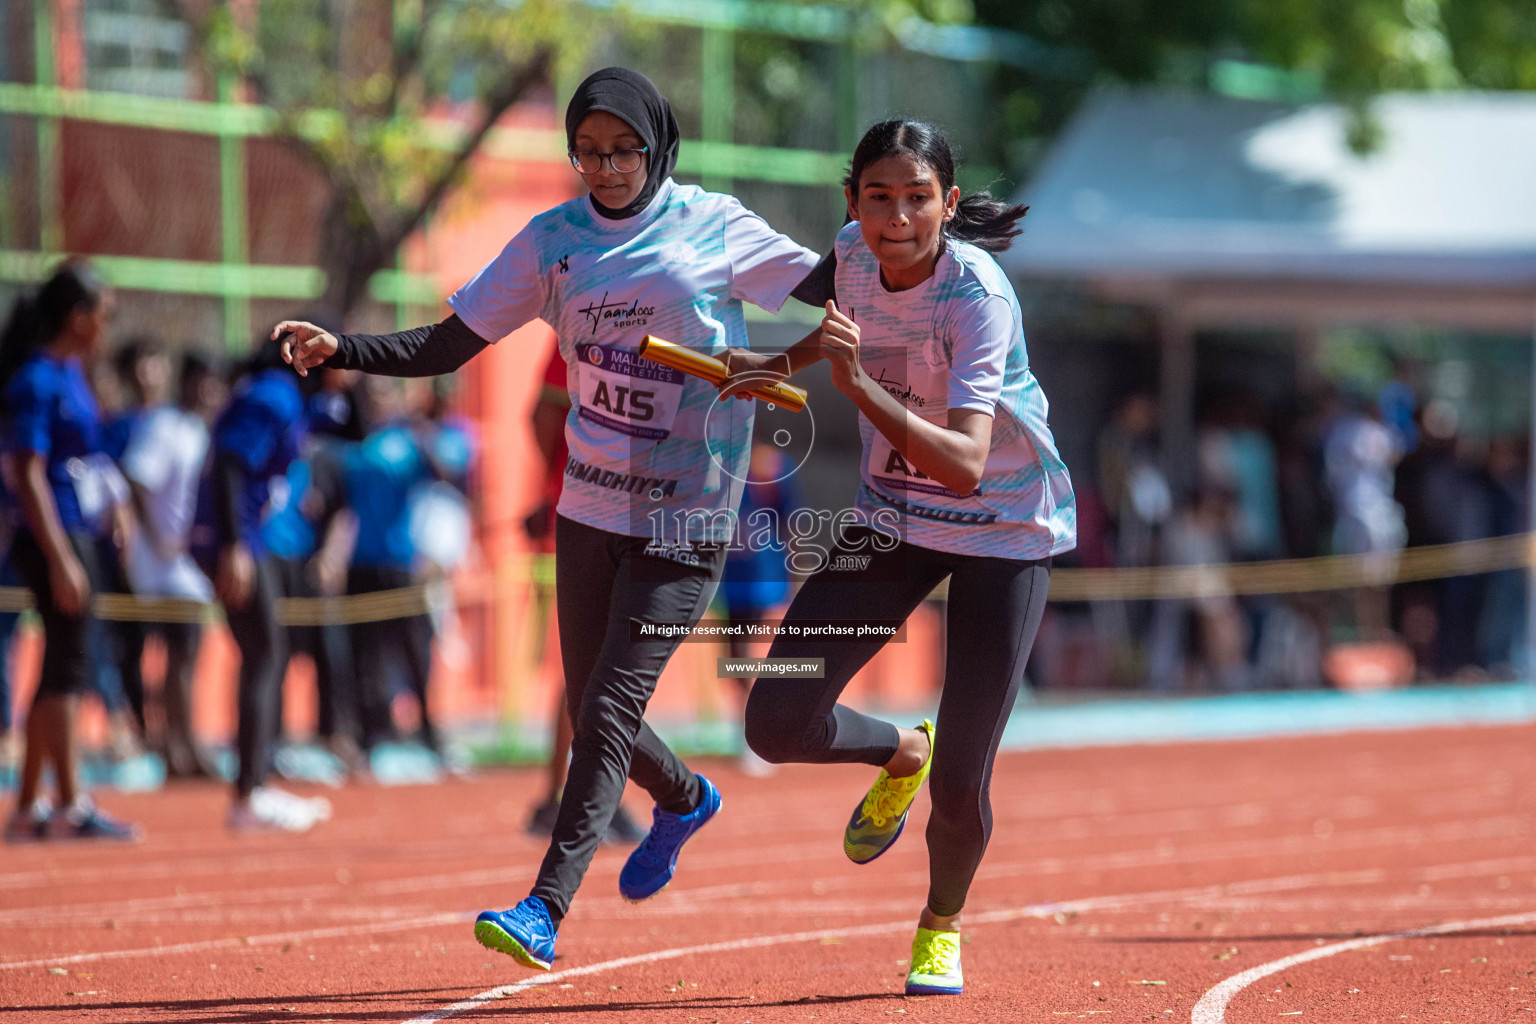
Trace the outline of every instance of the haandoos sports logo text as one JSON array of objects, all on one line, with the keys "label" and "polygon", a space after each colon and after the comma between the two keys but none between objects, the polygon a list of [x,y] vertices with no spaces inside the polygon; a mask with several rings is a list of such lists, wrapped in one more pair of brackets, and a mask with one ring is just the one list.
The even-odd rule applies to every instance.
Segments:
[{"label": "haandoos sports logo text", "polygon": [[609,292],[605,291],[601,300],[597,302],[591,302],[578,310],[591,322],[594,336],[598,327],[605,323],[622,328],[643,326],[655,312],[654,306],[639,306],[638,299],[633,301],[621,300],[614,302],[607,301]]}]

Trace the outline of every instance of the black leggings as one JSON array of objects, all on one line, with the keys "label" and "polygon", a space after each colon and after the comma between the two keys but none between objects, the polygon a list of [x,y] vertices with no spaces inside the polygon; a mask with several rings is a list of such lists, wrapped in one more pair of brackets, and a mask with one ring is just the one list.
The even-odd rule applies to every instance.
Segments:
[{"label": "black leggings", "polygon": [[[391,667],[398,665],[405,674],[409,688],[420,704],[421,742],[432,751],[441,753],[441,744],[428,708],[428,690],[430,682],[433,630],[430,618],[425,613],[393,619],[355,624],[350,629],[352,662],[357,677],[363,746],[369,749],[394,737],[394,726],[391,712],[393,675]],[[360,595],[408,587],[417,582],[409,570],[374,566],[352,566],[348,571],[347,594]]]},{"label": "black leggings", "polygon": [[276,600],[280,593],[275,560],[269,554],[256,558],[255,587],[246,605],[239,610],[226,608],[226,620],[241,654],[238,694],[237,748],[239,763],[235,784],[237,796],[244,798],[264,783],[271,770],[273,749],[280,725],[281,690],[289,659],[286,631],[276,620]]},{"label": "black leggings", "polygon": [[556,516],[556,597],[567,706],[574,731],[570,768],[551,842],[531,894],[548,902],[555,917],[563,916],[618,806],[627,777],[644,789],[663,810],[685,814],[699,805],[699,780],[642,720],[647,703],[679,639],[636,639],[632,623],[696,623],[709,603],[723,568],[724,546],[694,544],[699,566],[685,564],[645,553],[649,540],[600,530]]},{"label": "black leggings", "polygon": [[[143,734],[146,728],[144,682],[142,672],[142,662],[148,627],[146,623],[130,621],[101,621],[95,628],[100,631],[96,639],[100,646],[98,656],[103,663],[92,666],[92,671],[98,674],[98,686],[106,693],[110,687],[115,699],[126,700]],[[105,591],[120,594],[134,593],[122,563],[122,553],[109,535],[96,540],[98,564],[103,575],[102,586]]]},{"label": "black leggings", "polygon": [[[287,635],[290,654],[308,654],[315,664],[318,700],[317,734],[324,738],[343,736],[356,740],[360,738],[358,704],[347,625],[332,624],[287,626]],[[275,562],[282,594],[286,597],[312,598],[322,596],[309,575],[308,564],[302,560],[277,558]]]},{"label": "black leggings", "polygon": [[[950,554],[903,543],[884,553],[866,542],[856,553],[872,555],[863,571],[822,570],[803,585],[786,613],[783,624],[824,622],[830,620],[905,620],[946,576],[950,577],[946,631],[945,683],[939,707],[930,784],[932,811],[927,831],[930,866],[929,910],[943,918],[960,912],[991,833],[990,778],[1002,733],[1021,686],[1028,656],[1043,613],[1049,581],[1049,562]],[[883,639],[849,642],[777,639],[767,655],[774,658],[825,657],[824,679],[758,678],[744,712],[746,738],[756,753],[771,762],[886,764],[899,747],[896,727],[837,703],[838,696],[855,674],[885,645]]]}]

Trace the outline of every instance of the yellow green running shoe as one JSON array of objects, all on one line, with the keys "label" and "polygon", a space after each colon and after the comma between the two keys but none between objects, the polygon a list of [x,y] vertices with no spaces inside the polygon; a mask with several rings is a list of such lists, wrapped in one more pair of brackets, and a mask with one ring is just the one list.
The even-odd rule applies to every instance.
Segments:
[{"label": "yellow green running shoe", "polygon": [[963,990],[960,950],[960,933],[951,931],[936,931],[919,927],[913,940],[910,967],[905,986],[905,995],[961,994]]},{"label": "yellow green running shoe", "polygon": [[926,719],[918,728],[927,734],[930,745],[929,757],[915,774],[892,779],[882,767],[877,779],[851,817],[845,831],[844,850],[850,861],[864,865],[877,858],[893,845],[902,833],[912,803],[930,773],[934,738],[934,724]]}]

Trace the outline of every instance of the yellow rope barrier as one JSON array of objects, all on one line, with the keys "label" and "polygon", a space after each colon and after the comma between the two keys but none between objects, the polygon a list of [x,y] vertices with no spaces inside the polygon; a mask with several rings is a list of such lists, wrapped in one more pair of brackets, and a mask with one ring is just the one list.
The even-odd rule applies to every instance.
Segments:
[{"label": "yellow rope barrier", "polygon": [[1404,583],[1529,567],[1536,562],[1536,535],[1530,533],[1406,549],[1399,553],[1331,556],[1232,564],[1123,569],[1087,569],[1053,571],[1050,598],[1057,601],[1173,599],[1190,599],[1222,594],[1246,595],[1315,592]]},{"label": "yellow rope barrier", "polygon": [[[1422,581],[1536,566],[1536,532],[1501,537],[1405,549],[1401,553],[1332,556],[1247,563],[1112,569],[1058,569],[1052,572],[1050,600],[1060,602],[1119,600],[1194,599],[1218,595],[1249,595],[1318,592]],[[280,623],[293,626],[348,625],[409,617],[427,613],[429,586],[424,584],[360,595],[278,599],[275,612]],[[92,605],[98,618],[117,621],[193,623],[218,619],[220,606],[188,600],[104,593],[95,595]],[[454,581],[453,600],[458,607],[484,603],[494,596],[495,582],[484,574]],[[553,555],[527,557],[510,578],[510,585],[553,585]],[[23,588],[0,588],[0,612],[18,612],[34,607],[31,593]]]}]

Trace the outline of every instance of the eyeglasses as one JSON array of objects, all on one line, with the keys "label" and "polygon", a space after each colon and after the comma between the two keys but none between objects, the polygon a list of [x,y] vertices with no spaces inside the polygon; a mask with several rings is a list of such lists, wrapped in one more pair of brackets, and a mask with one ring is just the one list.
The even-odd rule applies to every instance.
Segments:
[{"label": "eyeglasses", "polygon": [[626,174],[638,171],[642,164],[642,159],[649,147],[642,147],[635,149],[620,150],[610,153],[600,153],[593,151],[573,151],[568,154],[574,168],[580,173],[589,175],[599,173],[605,161],[615,173]]}]

